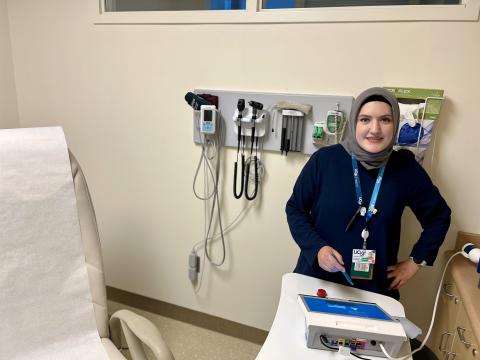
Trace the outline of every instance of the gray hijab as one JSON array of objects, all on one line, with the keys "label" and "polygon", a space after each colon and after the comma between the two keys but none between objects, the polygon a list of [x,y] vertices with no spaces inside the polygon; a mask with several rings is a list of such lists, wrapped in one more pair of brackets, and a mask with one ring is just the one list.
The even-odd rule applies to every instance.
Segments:
[{"label": "gray hijab", "polygon": [[[386,164],[393,149],[396,139],[396,135],[398,131],[400,114],[398,102],[393,94],[383,88],[377,87],[367,89],[363,92],[355,99],[350,112],[349,122],[347,124],[346,133],[344,138],[341,142],[341,144],[350,155],[354,155],[367,170],[379,168]],[[387,148],[377,153],[370,153],[363,149],[358,143],[356,139],[356,130],[357,118],[361,108],[367,102],[370,97],[379,97],[391,106],[394,128],[394,135],[391,142]]]}]

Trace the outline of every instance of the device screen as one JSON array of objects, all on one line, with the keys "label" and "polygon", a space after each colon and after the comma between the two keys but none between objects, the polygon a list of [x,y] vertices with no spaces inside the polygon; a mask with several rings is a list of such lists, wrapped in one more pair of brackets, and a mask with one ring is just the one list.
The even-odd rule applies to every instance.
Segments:
[{"label": "device screen", "polygon": [[378,320],[392,320],[390,316],[377,305],[373,303],[368,303],[349,301],[334,299],[327,299],[315,297],[311,297],[302,295],[302,298],[308,310],[312,312],[319,312],[356,317],[361,318],[366,318]]},{"label": "device screen", "polygon": [[204,110],[204,114],[203,121],[208,121],[208,122],[212,121],[212,111],[210,110]]}]

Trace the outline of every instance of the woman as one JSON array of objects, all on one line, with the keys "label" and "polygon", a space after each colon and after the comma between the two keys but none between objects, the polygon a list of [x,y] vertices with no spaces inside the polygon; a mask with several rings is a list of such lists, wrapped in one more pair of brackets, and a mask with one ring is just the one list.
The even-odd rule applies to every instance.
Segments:
[{"label": "woman", "polygon": [[[286,207],[287,219],[293,238],[301,249],[295,272],[342,284],[348,284],[341,272],[346,271],[353,279],[355,287],[399,298],[398,288],[406,283],[418,270],[420,266],[433,264],[450,224],[450,209],[424,170],[416,161],[413,154],[408,150],[392,151],[399,125],[399,106],[394,96],[383,88],[371,88],[360,94],[353,104],[345,138],[340,144],[323,148],[314,153],[305,166],[298,178]],[[410,259],[398,262],[397,257],[400,239],[401,216],[406,205],[410,207],[424,229],[412,249]]]}]

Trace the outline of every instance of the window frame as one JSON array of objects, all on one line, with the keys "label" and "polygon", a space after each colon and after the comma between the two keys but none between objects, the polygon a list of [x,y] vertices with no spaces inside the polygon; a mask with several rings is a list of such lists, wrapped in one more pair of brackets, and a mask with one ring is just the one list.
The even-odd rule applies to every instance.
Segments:
[{"label": "window frame", "polygon": [[478,21],[480,10],[480,0],[464,0],[458,5],[419,5],[332,7],[309,8],[273,9],[261,9],[262,0],[246,0],[246,10],[204,10],[182,11],[153,11],[109,12],[105,11],[105,0],[98,0],[98,5],[93,23],[98,25],[107,24],[227,24],[250,23],[330,23],[353,22],[400,22],[423,21]]}]

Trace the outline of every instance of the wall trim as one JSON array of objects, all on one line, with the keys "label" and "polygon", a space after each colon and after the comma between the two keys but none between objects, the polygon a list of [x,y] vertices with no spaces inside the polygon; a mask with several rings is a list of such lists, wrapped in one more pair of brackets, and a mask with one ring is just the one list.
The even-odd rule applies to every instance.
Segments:
[{"label": "wall trim", "polygon": [[118,12],[105,10],[104,0],[96,0],[98,3],[94,17],[93,23],[97,25],[116,24],[126,25],[153,24],[180,24],[184,25],[191,24],[250,24],[321,23],[364,22],[404,22],[427,21],[478,21],[480,14],[480,0],[463,0],[461,4],[455,5],[413,5],[391,6],[360,6],[282,9],[260,9],[260,0],[247,0],[247,6],[245,10],[207,10],[185,11],[122,11]]},{"label": "wall trim", "polygon": [[169,303],[147,297],[119,289],[113,287],[107,286],[107,298],[110,300],[163,316],[227,335],[255,343],[261,345],[265,342],[268,332],[260,329],[204,313]]}]

